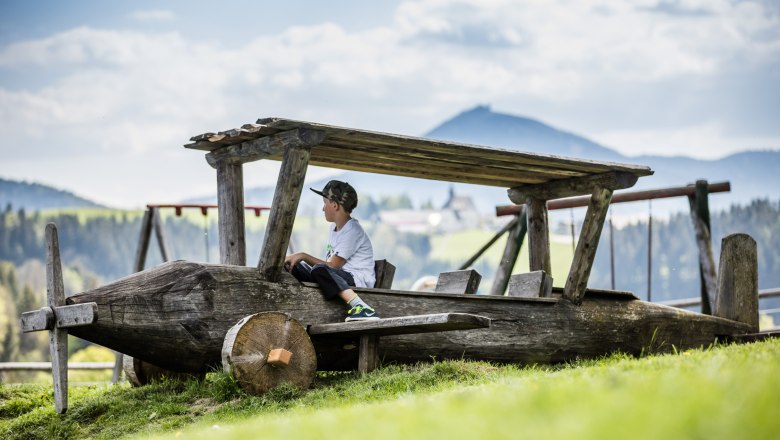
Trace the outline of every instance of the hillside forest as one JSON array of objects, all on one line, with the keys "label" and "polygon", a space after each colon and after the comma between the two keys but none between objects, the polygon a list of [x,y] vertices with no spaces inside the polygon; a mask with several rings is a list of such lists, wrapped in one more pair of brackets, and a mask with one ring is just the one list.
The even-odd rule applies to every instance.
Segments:
[{"label": "hillside forest", "polygon": [[[0,214],[0,361],[32,361],[49,359],[46,334],[20,334],[18,319],[21,312],[40,308],[45,302],[45,245],[43,236],[46,222],[55,222],[58,227],[66,295],[90,289],[130,274],[134,262],[143,213],[139,211],[90,210],[26,212],[8,205]],[[397,266],[394,288],[407,289],[420,277],[456,269],[496,232],[488,229],[467,233],[464,244],[450,248],[445,254],[436,251],[436,245],[446,238],[434,234],[402,233],[375,221],[360,220],[374,241],[375,258],[386,258]],[[653,222],[652,249],[652,300],[656,301],[699,296],[698,254],[689,212],[681,212]],[[780,287],[780,201],[755,200],[751,204],[711,213],[713,252],[718,259],[721,239],[732,232],[749,233],[758,243],[759,289]],[[198,213],[179,217],[171,213],[163,217],[167,243],[173,258],[215,263],[219,261],[216,212],[205,217]],[[615,289],[634,291],[640,298],[647,299],[647,222],[637,221],[615,229],[613,238],[616,265]],[[315,252],[325,246],[328,226],[317,212],[297,217],[292,245],[295,249]],[[605,228],[590,279],[590,288],[610,288],[611,280],[608,235]],[[246,217],[247,265],[255,265],[265,231],[265,217]],[[489,290],[498,258],[484,257],[473,266],[483,276],[481,293]],[[154,237],[150,244],[146,268],[162,263]],[[68,351],[72,353],[86,346],[86,342],[73,338]],[[520,258],[514,272],[528,271],[527,260]],[[553,266],[568,266],[568,262],[553,255]],[[504,249],[502,240],[495,245],[494,257]],[[566,277],[556,274],[555,285],[563,285]],[[356,212],[356,217],[371,219],[370,212]],[[762,308],[776,307],[774,299],[762,304]],[[571,244],[552,247],[553,254],[558,249],[571,249]],[[363,206],[377,206],[373,201]]]}]

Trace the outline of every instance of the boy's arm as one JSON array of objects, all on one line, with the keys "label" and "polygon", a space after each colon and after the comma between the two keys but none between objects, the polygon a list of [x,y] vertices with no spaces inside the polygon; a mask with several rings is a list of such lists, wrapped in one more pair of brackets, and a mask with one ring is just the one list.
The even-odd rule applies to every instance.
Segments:
[{"label": "boy's arm", "polygon": [[332,268],[339,269],[346,263],[346,260],[338,256],[332,256],[327,262],[303,252],[298,252],[285,257],[284,267],[288,272],[292,270],[293,267],[301,261],[303,261],[312,266],[319,264],[325,264]]}]

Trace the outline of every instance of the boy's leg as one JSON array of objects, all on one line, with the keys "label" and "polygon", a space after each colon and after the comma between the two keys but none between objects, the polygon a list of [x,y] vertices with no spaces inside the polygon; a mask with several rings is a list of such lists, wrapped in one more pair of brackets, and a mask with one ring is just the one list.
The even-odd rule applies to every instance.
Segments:
[{"label": "boy's leg", "polygon": [[296,279],[302,282],[315,282],[315,279],[313,278],[311,273],[313,268],[307,262],[301,261],[295,265],[290,272]]},{"label": "boy's leg", "polygon": [[363,301],[352,288],[355,284],[352,275],[345,271],[332,268],[323,264],[319,264],[312,268],[311,275],[319,285],[323,295],[327,300],[331,300],[338,296],[347,303],[350,307],[348,320],[369,319],[374,319],[378,318],[373,308]]}]

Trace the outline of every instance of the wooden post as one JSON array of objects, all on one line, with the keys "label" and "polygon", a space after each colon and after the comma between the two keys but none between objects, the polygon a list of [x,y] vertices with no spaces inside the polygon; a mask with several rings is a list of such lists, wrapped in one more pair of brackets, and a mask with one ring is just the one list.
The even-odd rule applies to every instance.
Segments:
[{"label": "wooden post", "polygon": [[145,212],[142,220],[138,246],[136,252],[135,261],[134,263],[133,272],[139,272],[144,268],[151,236],[152,224],[152,208],[148,208]]},{"label": "wooden post", "polygon": [[270,212],[262,249],[258,265],[261,273],[267,280],[274,281],[280,276],[296,213],[303,186],[311,151],[311,145],[294,145],[285,149],[282,163],[272,204],[273,208]]},{"label": "wooden post", "polygon": [[702,306],[702,314],[712,314],[712,310],[714,306],[717,284],[717,276],[711,242],[711,233],[710,214],[708,204],[708,200],[709,186],[707,180],[697,180],[695,186],[695,196],[689,196],[689,201],[696,240],[699,251],[699,260]]},{"label": "wooden post", "polygon": [[607,213],[612,193],[611,189],[597,187],[592,194],[590,204],[587,210],[569,274],[564,289],[564,297],[576,304],[580,304],[585,293],[589,276],[595,257],[601,233]]},{"label": "wooden post", "polygon": [[[66,412],[68,404],[67,394],[68,388],[67,359],[67,330],[55,326],[50,331],[50,347],[55,407],[57,413],[62,414]],[[48,307],[54,311],[56,307],[65,305],[65,297],[56,224],[48,223],[45,230],[47,251],[46,269],[47,273],[47,287]]]},{"label": "wooden post", "polygon": [[167,243],[165,236],[161,217],[159,208],[150,208],[152,213],[153,225],[158,242],[159,247],[161,255],[162,261],[165,262],[169,261],[170,252]]},{"label": "wooden post", "polygon": [[548,274],[552,273],[551,266],[547,209],[545,200],[534,197],[528,197],[526,201],[527,213],[527,230],[529,241],[529,249],[530,271],[544,270]]},{"label": "wooden post", "polygon": [[377,368],[379,363],[378,348],[379,337],[374,334],[364,334],[360,336],[359,349],[359,353],[358,372],[361,374],[365,374],[372,371]]},{"label": "wooden post", "polygon": [[722,241],[720,258],[717,296],[714,305],[714,315],[720,317],[749,324],[755,333],[759,330],[758,297],[757,244],[749,235],[740,233],[727,236]]},{"label": "wooden post", "polygon": [[220,264],[246,266],[246,260],[243,177],[242,164],[225,161],[219,161],[217,166],[218,207],[219,225]]},{"label": "wooden post", "polygon": [[515,265],[523,242],[527,231],[527,219],[525,209],[521,214],[516,217],[516,223],[507,236],[507,241],[490,293],[492,295],[504,295],[507,288],[512,271]]}]

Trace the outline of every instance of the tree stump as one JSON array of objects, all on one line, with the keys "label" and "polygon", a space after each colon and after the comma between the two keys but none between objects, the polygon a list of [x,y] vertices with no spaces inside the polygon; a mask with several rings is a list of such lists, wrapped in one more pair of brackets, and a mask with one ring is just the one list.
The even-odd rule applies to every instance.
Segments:
[{"label": "tree stump", "polygon": [[171,371],[123,354],[123,369],[128,380],[132,386],[137,387],[143,386],[155,381],[161,380],[164,378],[171,380],[181,380],[181,381],[194,379],[201,380],[205,379],[205,374],[184,373]]},{"label": "tree stump", "polygon": [[[304,389],[309,387],[316,371],[316,354],[312,343],[304,327],[288,315],[280,312],[265,312],[245,317],[229,330],[225,337],[222,350],[222,362],[224,370],[232,375],[243,390],[250,394],[257,395],[262,394],[284,383],[289,383]],[[292,354],[287,357],[287,362],[269,361],[269,354],[274,360],[285,351]]]}]

